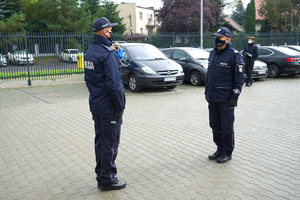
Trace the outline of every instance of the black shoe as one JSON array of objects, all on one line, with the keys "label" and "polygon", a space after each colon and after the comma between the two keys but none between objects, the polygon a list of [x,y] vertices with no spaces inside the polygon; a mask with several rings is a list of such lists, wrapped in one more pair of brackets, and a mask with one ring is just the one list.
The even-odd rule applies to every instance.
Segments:
[{"label": "black shoe", "polygon": [[217,162],[220,163],[224,163],[232,159],[232,157],[230,156],[225,155],[227,154],[222,154],[218,159],[217,157]]},{"label": "black shoe", "polygon": [[222,152],[218,151],[217,151],[213,154],[208,156],[209,159],[211,160],[215,160],[221,156]]},{"label": "black shoe", "polygon": [[[101,191],[107,191],[114,190],[118,190],[126,187],[126,182],[117,180],[117,182],[111,185],[106,187],[104,186],[101,187]],[[99,183],[98,186],[99,188]]]},{"label": "black shoe", "polygon": [[253,79],[250,83],[250,87],[254,82],[254,81]]},{"label": "black shoe", "polygon": [[248,84],[245,85],[248,87],[250,87],[250,85]]},{"label": "black shoe", "polygon": [[104,186],[100,183],[102,182],[98,182],[98,188],[103,188]]}]

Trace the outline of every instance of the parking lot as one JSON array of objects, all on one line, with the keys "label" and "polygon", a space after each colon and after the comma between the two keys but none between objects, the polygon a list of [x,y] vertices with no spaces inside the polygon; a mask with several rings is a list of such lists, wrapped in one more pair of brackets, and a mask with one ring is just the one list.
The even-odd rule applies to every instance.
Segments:
[{"label": "parking lot", "polygon": [[94,170],[95,163],[93,142],[94,136],[93,123],[88,104],[88,92],[84,82],[70,84],[0,89],[0,199],[106,199],[244,199],[286,199],[293,200],[300,199],[300,105],[300,74],[292,77],[286,76],[274,79],[263,78],[255,82],[251,88],[244,87],[235,112],[235,147],[232,160],[224,164],[220,164],[215,161],[208,160],[207,156],[216,150],[208,120],[208,105],[204,98],[204,86],[195,87],[187,84],[178,85],[174,90],[160,89],[151,90],[147,89],[140,93],[132,93],[126,87],[126,109],[124,113],[119,153],[116,161],[119,179],[127,182],[127,187],[118,191],[103,192],[97,188]]}]

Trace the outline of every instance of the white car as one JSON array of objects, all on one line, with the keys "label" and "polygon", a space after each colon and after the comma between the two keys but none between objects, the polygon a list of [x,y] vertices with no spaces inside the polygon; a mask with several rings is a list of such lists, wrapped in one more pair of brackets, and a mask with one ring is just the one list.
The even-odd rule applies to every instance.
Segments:
[{"label": "white car", "polygon": [[27,63],[27,54],[28,56],[28,63],[31,65],[35,64],[34,63],[33,55],[27,52],[25,51],[27,50],[18,50],[14,49],[12,52],[8,52],[7,55],[8,59],[10,62],[15,64],[16,65],[24,64],[25,66]]},{"label": "white car", "polygon": [[79,51],[81,50],[75,49],[65,49],[64,52],[63,50],[59,56],[60,61],[75,62],[77,62],[77,55],[79,54],[83,55],[83,52]]},{"label": "white car", "polygon": [[5,67],[7,66],[7,62],[5,56],[4,55],[0,53],[0,66]]}]

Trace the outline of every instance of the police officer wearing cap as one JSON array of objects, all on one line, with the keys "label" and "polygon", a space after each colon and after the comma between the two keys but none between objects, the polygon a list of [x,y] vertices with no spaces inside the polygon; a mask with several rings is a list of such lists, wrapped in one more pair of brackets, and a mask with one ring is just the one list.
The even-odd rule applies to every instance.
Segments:
[{"label": "police officer wearing cap", "polygon": [[112,39],[113,35],[111,27],[117,25],[117,23],[110,23],[106,18],[102,17],[97,19],[93,24],[93,32],[94,34],[93,43],[88,50],[85,56],[84,62],[85,66],[85,80],[90,94],[89,99],[90,110],[94,121],[95,133],[94,143],[95,147],[96,165],[95,170],[99,188],[103,191],[123,189],[127,184],[123,181],[119,181],[116,176],[117,172],[115,161],[118,152],[118,148],[120,140],[120,133],[122,121],[122,117],[125,106],[124,86],[122,82],[121,65],[120,60],[114,51],[110,47],[112,43]]},{"label": "police officer wearing cap", "polygon": [[216,37],[215,42],[216,47],[211,51],[208,62],[209,62],[205,85],[205,97],[209,104],[209,122],[213,135],[213,140],[217,147],[216,153],[208,156],[210,160],[217,160],[218,163],[224,163],[231,159],[234,146],[234,130],[233,126],[234,122],[234,109],[237,105],[238,98],[241,92],[244,81],[244,63],[242,58],[238,51],[232,48],[230,44],[231,32],[226,28],[222,28],[212,35]]}]

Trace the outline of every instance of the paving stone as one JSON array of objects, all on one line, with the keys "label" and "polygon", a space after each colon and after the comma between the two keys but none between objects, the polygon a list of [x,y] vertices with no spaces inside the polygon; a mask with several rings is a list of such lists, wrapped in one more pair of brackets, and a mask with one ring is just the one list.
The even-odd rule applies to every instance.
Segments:
[{"label": "paving stone", "polygon": [[300,74],[293,77],[284,76],[276,79],[264,78],[256,81],[252,87],[243,89],[235,114],[235,129],[236,145],[232,160],[225,164],[221,164],[208,160],[207,156],[216,150],[209,125],[207,103],[204,98],[204,86],[194,87],[184,84],[173,90],[147,89],[140,93],[132,93],[126,89],[125,93],[127,102],[124,114],[119,152],[116,162],[119,179],[127,181],[127,187],[118,191],[103,192],[97,188],[94,171],[95,163],[93,144],[94,134],[92,119],[88,104],[88,92],[84,83],[65,84],[57,86],[27,87],[21,89],[50,103],[48,104],[22,92],[17,89],[0,89],[0,199],[105,199],[235,199],[300,199],[299,151],[300,129],[299,114],[300,84]]}]

